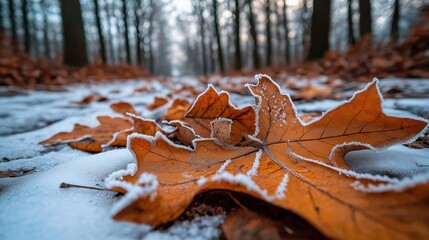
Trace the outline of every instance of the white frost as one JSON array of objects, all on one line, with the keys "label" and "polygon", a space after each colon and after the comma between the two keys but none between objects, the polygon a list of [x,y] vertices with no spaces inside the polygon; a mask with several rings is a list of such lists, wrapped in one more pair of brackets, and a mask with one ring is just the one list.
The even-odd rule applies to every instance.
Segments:
[{"label": "white frost", "polygon": [[260,163],[260,160],[262,156],[263,151],[262,150],[261,148],[256,154],[255,157],[254,161],[252,165],[252,168],[247,172],[247,176],[252,177],[252,176],[256,176],[257,175],[257,171],[259,167]]}]

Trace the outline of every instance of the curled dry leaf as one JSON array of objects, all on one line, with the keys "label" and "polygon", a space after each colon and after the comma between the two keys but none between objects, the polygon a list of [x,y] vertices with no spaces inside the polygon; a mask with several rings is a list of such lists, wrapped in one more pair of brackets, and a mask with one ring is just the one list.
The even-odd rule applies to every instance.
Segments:
[{"label": "curled dry leaf", "polygon": [[[408,141],[426,129],[427,121],[387,116],[382,112],[380,95],[377,89],[377,80],[370,84],[362,91],[355,94],[352,99],[309,123],[303,123],[297,116],[289,96],[281,94],[277,85],[266,76],[259,76],[258,84],[248,86],[257,99],[255,107],[257,128],[253,138],[260,146],[223,148],[215,139],[195,139],[193,149],[175,144],[158,132],[154,137],[138,135],[131,135],[129,145],[136,157],[137,169],[120,178],[109,186],[123,192],[132,191],[114,217],[118,220],[124,220],[157,225],[176,219],[190,203],[196,194],[214,189],[227,190],[245,193],[291,211],[305,219],[327,236],[336,239],[423,239],[429,237],[428,204],[429,194],[427,182],[396,191],[386,189],[383,193],[359,191],[353,184],[357,181],[370,188],[369,184],[397,184],[399,180],[386,177],[358,174],[347,170],[341,155],[354,148],[342,148],[341,154],[334,154],[341,146],[357,145],[380,149],[396,143]],[[231,109],[225,101],[227,96],[223,97],[209,88],[199,99],[190,113],[206,112],[198,116],[209,116],[210,110]],[[135,191],[130,186],[135,186],[139,191]],[[206,97],[210,100],[201,102]]]},{"label": "curled dry leaf", "polygon": [[135,133],[143,134],[144,135],[155,136],[156,132],[160,132],[163,134],[167,134],[154,120],[148,119],[144,119],[138,116],[132,114],[128,114],[131,118],[133,122],[133,127],[130,129],[126,129],[122,131],[115,134],[113,141],[109,144],[109,146],[113,146],[120,147],[126,146],[127,142],[127,138],[130,134]]},{"label": "curled dry leaf", "polygon": [[192,146],[192,141],[199,136],[197,136],[194,130],[185,123],[181,121],[175,120],[171,121],[166,123],[176,128],[174,132],[175,137],[184,145],[187,146]]},{"label": "curled dry leaf", "polygon": [[168,121],[175,120],[183,120],[185,115],[185,113],[189,105],[189,103],[186,99],[176,98],[173,102],[172,104],[167,111],[163,118]]},{"label": "curled dry leaf", "polygon": [[207,138],[211,136],[211,122],[218,118],[227,118],[232,120],[230,139],[228,143],[233,145],[237,144],[249,135],[253,134],[255,130],[255,113],[252,107],[249,106],[241,109],[236,108],[229,102],[229,96],[227,92],[217,92],[214,87],[210,85],[206,91],[199,96],[185,116],[185,121],[194,129],[196,133],[202,137]]},{"label": "curled dry leaf", "polygon": [[128,114],[126,113],[137,114],[136,110],[135,110],[134,106],[129,103],[125,102],[118,102],[110,105],[111,109],[118,113],[122,114],[126,116]]},{"label": "curled dry leaf", "polygon": [[68,143],[72,147],[80,150],[92,152],[102,152],[102,146],[108,144],[113,138],[116,133],[122,131],[122,130],[131,128],[131,122],[127,119],[117,117],[113,118],[108,116],[100,116],[96,118],[99,122],[101,124],[93,128],[79,124],[75,124],[74,129],[70,132],[61,132],[44,141],[40,142],[42,144],[51,144]]},{"label": "curled dry leaf", "polygon": [[148,108],[146,109],[152,110],[156,109],[168,103],[168,99],[160,97],[155,97],[153,103],[145,107]]}]

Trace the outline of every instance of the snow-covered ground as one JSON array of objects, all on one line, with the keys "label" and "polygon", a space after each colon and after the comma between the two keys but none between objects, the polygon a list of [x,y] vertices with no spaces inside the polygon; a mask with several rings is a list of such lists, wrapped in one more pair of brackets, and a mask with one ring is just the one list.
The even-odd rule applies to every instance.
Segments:
[{"label": "snow-covered ground", "polygon": [[[70,87],[62,92],[28,91],[12,96],[5,96],[6,89],[0,89],[0,171],[26,169],[33,169],[34,173],[16,178],[0,178],[0,239],[209,239],[219,236],[220,232],[217,227],[222,222],[223,216],[202,216],[190,222],[177,223],[166,231],[152,231],[149,226],[113,221],[110,214],[111,208],[118,199],[114,192],[80,189],[60,189],[59,184],[63,182],[88,186],[103,186],[102,180],[112,172],[121,169],[125,169],[127,164],[133,161],[132,154],[126,149],[117,149],[94,155],[72,149],[65,145],[50,147],[40,145],[37,143],[61,131],[70,131],[75,123],[93,126],[97,125],[96,116],[103,115],[117,116],[109,107],[112,102],[125,101],[132,103],[144,117],[151,117],[152,112],[145,110],[144,106],[152,103],[155,96],[165,96],[170,90],[158,82],[147,82],[140,80],[89,86],[82,85]],[[384,151],[375,153],[368,150],[350,153],[345,157],[348,164],[354,171],[390,175],[400,177],[410,176],[417,173],[429,173],[429,149],[412,149],[402,146],[396,146]],[[429,111],[429,79],[407,80],[390,79],[381,81],[381,90],[388,91],[393,85],[425,97],[417,98],[385,99],[384,106],[387,113],[398,115],[427,115]],[[299,112],[324,111],[341,103],[339,100],[325,100],[314,102],[296,103]],[[92,103],[84,106],[73,103],[94,92],[108,97],[108,101]],[[253,103],[253,97],[231,94],[232,102],[239,106]],[[144,93],[136,93],[134,89],[145,87],[151,90]],[[196,81],[192,79],[185,79],[195,85]],[[200,85],[199,89],[205,88]]]}]

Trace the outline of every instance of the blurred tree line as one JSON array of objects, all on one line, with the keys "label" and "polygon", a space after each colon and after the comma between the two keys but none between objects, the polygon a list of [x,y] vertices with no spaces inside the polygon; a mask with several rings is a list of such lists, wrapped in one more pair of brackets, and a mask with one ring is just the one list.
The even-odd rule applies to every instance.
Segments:
[{"label": "blurred tree line", "polygon": [[[265,67],[284,67],[301,61],[321,58],[329,49],[340,50],[354,44],[362,38],[379,34],[380,29],[373,30],[376,24],[384,23],[384,42],[395,43],[401,39],[401,21],[407,13],[423,5],[425,1],[383,0],[379,1],[363,0],[79,0],[0,0],[0,28],[14,39],[18,48],[22,49],[36,58],[46,57],[55,59],[61,57],[65,64],[77,67],[83,66],[90,62],[98,62],[108,64],[126,64],[141,65],[154,74],[166,75],[174,73],[187,74],[203,74],[248,69],[259,69]],[[181,5],[189,5],[189,10]]]}]

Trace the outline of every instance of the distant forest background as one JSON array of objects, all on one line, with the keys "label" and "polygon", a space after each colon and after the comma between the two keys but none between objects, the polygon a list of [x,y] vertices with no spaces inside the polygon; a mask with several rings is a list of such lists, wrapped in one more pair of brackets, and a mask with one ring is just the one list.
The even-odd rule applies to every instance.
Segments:
[{"label": "distant forest background", "polygon": [[0,0],[0,27],[2,34],[13,39],[14,49],[5,49],[13,52],[24,51],[35,59],[46,58],[61,61],[70,66],[79,67],[92,63],[115,65],[124,64],[140,66],[153,75],[200,75],[272,67],[280,68],[290,66],[306,60],[321,58],[329,50],[346,52],[349,47],[365,37],[374,44],[374,50],[399,42],[406,36],[411,25],[417,20],[419,7],[429,3],[429,0],[291,0],[121,0]]}]

